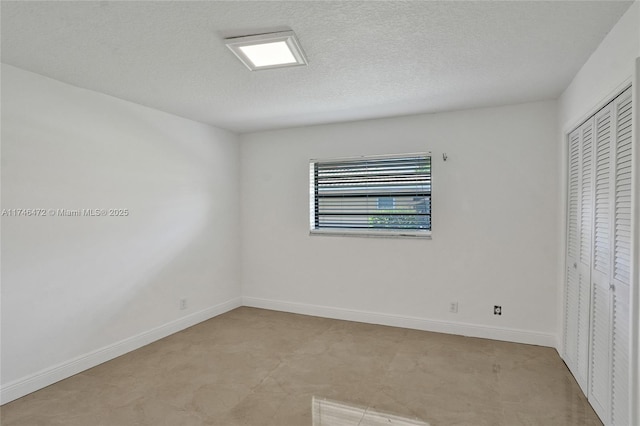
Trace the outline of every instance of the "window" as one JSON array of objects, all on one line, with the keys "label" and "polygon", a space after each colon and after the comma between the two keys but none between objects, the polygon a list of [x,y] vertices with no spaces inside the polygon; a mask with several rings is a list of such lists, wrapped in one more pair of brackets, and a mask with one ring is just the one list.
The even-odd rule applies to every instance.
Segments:
[{"label": "window", "polygon": [[388,236],[431,237],[431,159],[430,152],[390,156],[376,156],[327,160],[311,160],[310,165],[310,228],[312,234],[324,234]]}]

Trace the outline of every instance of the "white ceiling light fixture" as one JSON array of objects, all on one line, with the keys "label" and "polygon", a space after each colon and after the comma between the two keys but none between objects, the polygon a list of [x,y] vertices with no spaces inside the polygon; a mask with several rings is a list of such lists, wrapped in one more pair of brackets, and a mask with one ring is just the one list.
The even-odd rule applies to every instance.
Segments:
[{"label": "white ceiling light fixture", "polygon": [[228,38],[224,39],[226,45],[251,71],[286,67],[306,65],[307,63],[304,53],[293,31],[271,33]]}]

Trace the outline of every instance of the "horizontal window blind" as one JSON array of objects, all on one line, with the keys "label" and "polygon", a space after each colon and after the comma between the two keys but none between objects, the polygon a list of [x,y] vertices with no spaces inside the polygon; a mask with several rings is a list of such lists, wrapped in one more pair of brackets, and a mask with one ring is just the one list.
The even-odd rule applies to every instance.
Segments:
[{"label": "horizontal window blind", "polygon": [[384,231],[409,231],[427,234],[431,231],[431,156],[427,153],[387,157],[365,157],[354,159],[319,161],[312,161],[310,165],[312,200],[311,230],[352,230],[377,232]]}]

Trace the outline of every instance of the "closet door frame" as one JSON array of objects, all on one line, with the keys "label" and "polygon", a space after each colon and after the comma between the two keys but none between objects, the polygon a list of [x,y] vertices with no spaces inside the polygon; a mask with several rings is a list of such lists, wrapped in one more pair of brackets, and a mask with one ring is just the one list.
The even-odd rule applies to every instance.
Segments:
[{"label": "closet door frame", "polygon": [[[561,219],[565,230],[562,234],[562,258],[560,274],[558,278],[561,284],[562,297],[559,302],[562,309],[560,317],[562,322],[560,330],[564,333],[566,326],[566,289],[568,268],[574,266],[569,261],[567,250],[568,244],[568,225],[569,211],[568,207],[569,185],[570,135],[623,92],[630,87],[636,87],[633,91],[634,97],[632,101],[635,106],[640,104],[640,57],[636,61],[636,71],[635,78],[629,77],[614,89],[598,103],[594,105],[581,116],[562,127],[563,142],[562,147],[562,174],[564,181],[561,206],[562,210]],[[640,155],[638,147],[640,142],[637,129],[640,124],[638,117],[639,108],[635,108],[634,121],[635,142],[634,147],[634,179],[635,191],[632,187],[632,192],[637,192],[640,187]],[[632,275],[632,286],[635,291],[635,298],[632,298],[632,315],[636,314],[634,324],[640,320],[637,315],[640,304],[640,296],[638,268],[633,268]],[[635,215],[632,224],[632,233],[635,237],[634,244],[638,246],[638,238],[640,234],[640,201],[636,196],[634,207]],[[564,361],[566,352],[564,334],[558,341],[558,351]],[[637,365],[640,375],[640,337],[633,347],[638,349],[635,357],[638,361]],[[640,254],[640,246],[633,248],[632,258]],[[640,385],[639,384],[635,393],[640,408]],[[638,422],[640,426],[640,409],[638,407]],[[639,333],[640,329],[636,328],[632,333]]]},{"label": "closet door frame", "polygon": [[[640,134],[639,130],[640,122],[640,58],[636,58],[634,77],[626,80],[616,88],[605,98],[572,124],[563,127],[563,173],[566,177],[563,194],[563,212],[565,231],[562,236],[563,245],[562,280],[563,297],[561,303],[563,310],[561,318],[563,322],[561,329],[564,333],[567,329],[567,282],[569,269],[574,267],[568,255],[569,219],[570,213],[568,199],[570,193],[569,182],[571,146],[570,135],[624,92],[631,87],[633,108],[632,135],[631,226],[631,257],[629,291],[630,340],[629,345],[629,386],[630,408],[629,412],[631,424],[640,424],[640,266],[638,261],[640,257]],[[608,289],[608,315],[610,332],[613,333],[613,307],[616,285]],[[576,360],[567,359],[567,343],[573,336],[562,336],[558,343],[561,355],[567,364]],[[611,395],[609,395],[608,410],[602,418],[606,424],[611,424]],[[585,395],[589,396],[589,387],[585,390]],[[610,349],[609,354],[610,362],[613,354]],[[591,284],[593,293],[593,275]],[[613,285],[613,278],[609,282]],[[591,340],[589,346],[591,352]],[[595,174],[595,163],[593,167]]]}]

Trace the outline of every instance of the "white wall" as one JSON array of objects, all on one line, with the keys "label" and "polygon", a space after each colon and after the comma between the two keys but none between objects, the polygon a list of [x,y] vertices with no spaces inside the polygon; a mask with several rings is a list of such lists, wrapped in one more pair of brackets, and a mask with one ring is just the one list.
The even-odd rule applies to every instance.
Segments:
[{"label": "white wall", "polygon": [[603,105],[603,101],[608,98],[612,98],[622,87],[625,82],[630,82],[633,75],[635,58],[640,55],[640,2],[636,1],[630,7],[601,43],[576,75],[559,100],[559,124],[563,130],[569,131]]},{"label": "white wall", "polygon": [[[551,101],[510,106],[262,132],[242,136],[242,268],[243,300],[245,304],[306,313],[550,345],[555,345],[558,254],[558,162],[556,146],[556,103]],[[433,240],[423,240],[309,236],[309,159],[425,151],[433,151]],[[448,313],[451,301],[459,301],[459,314]],[[493,316],[493,304],[503,305],[503,316]],[[447,163],[442,161],[442,152],[449,154]]]},{"label": "white wall", "polygon": [[[2,65],[2,209],[64,209],[128,208],[128,217],[2,217],[2,370],[3,402],[187,326],[240,304],[239,261],[239,138],[232,133],[100,94],[71,86],[9,66]],[[179,298],[188,298],[188,309],[179,311]]]}]

